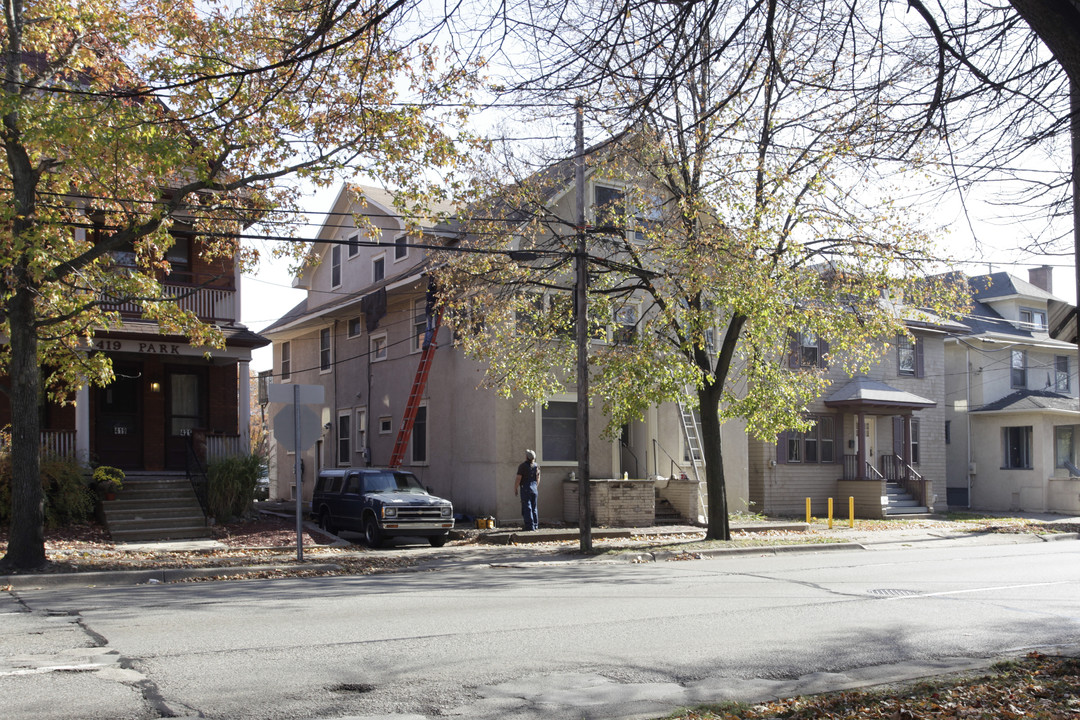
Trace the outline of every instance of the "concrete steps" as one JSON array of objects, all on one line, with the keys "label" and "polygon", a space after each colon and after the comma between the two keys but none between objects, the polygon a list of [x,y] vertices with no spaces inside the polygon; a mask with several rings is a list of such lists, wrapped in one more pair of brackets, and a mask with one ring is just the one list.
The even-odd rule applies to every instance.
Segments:
[{"label": "concrete steps", "polygon": [[660,497],[657,490],[655,497],[654,504],[654,525],[684,525],[688,523],[671,504],[667,499]]},{"label": "concrete steps", "polygon": [[113,540],[117,542],[142,542],[150,540],[204,538],[210,535],[205,516],[190,483],[183,474],[158,473],[131,473],[124,479],[124,487],[115,500],[103,501],[106,525]]},{"label": "concrete steps", "polygon": [[917,501],[897,483],[889,482],[886,484],[888,503],[886,507],[886,514],[890,516],[903,515],[921,515],[929,512],[927,507],[919,505]]}]

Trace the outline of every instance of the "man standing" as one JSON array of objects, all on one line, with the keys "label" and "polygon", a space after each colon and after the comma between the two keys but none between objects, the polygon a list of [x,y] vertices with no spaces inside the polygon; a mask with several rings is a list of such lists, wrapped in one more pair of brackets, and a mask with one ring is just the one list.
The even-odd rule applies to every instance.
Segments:
[{"label": "man standing", "polygon": [[515,495],[520,495],[524,530],[530,531],[538,529],[537,494],[540,477],[540,469],[534,460],[536,456],[534,450],[526,450],[526,459],[518,467],[515,479]]}]

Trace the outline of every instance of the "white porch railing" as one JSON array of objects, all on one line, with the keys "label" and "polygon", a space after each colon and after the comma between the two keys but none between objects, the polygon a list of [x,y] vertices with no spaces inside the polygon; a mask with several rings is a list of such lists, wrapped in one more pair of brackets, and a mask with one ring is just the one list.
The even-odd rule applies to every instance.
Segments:
[{"label": "white porch railing", "polygon": [[[202,287],[185,285],[166,284],[162,286],[163,296],[167,298],[177,298],[176,302],[181,309],[193,312],[202,320],[233,321],[237,319],[235,296],[235,290],[227,288]],[[104,297],[106,308],[124,313],[139,314],[143,311],[141,305],[135,301],[115,301],[110,298]]]},{"label": "white porch railing", "polygon": [[[41,456],[75,457],[77,453],[76,448],[76,430],[41,430],[40,435],[40,452]],[[0,436],[0,452],[6,453],[11,451],[9,435]]]},{"label": "white porch railing", "polygon": [[206,435],[206,461],[211,462],[222,459],[250,454],[250,448],[243,443],[241,435]]}]

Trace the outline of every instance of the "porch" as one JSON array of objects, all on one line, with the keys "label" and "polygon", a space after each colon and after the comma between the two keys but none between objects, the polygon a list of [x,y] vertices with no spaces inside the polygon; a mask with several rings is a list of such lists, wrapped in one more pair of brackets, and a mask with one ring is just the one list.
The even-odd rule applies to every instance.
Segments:
[{"label": "porch", "polygon": [[[839,426],[851,429],[847,446],[855,451],[842,454],[842,475],[837,484],[838,496],[855,498],[856,515],[868,518],[933,513],[934,496],[932,483],[914,466],[919,463],[920,446],[916,412],[936,406],[934,401],[892,387],[883,382],[860,377],[845,384],[824,400],[825,405],[840,411]],[[878,423],[882,425],[891,424],[891,434]]]}]

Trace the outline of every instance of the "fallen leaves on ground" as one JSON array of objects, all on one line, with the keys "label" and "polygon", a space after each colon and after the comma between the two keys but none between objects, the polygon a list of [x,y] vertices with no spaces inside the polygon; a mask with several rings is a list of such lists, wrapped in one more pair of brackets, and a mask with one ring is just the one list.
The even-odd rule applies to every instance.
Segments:
[{"label": "fallen leaves on ground", "polygon": [[[212,527],[213,537],[227,547],[195,550],[174,550],[164,546],[155,549],[152,542],[131,547],[113,543],[104,527],[90,524],[46,530],[46,553],[50,562],[38,571],[44,573],[94,572],[116,570],[203,569],[273,566],[253,573],[245,573],[245,577],[301,577],[332,574],[353,575],[402,569],[415,564],[413,559],[373,553],[360,546],[327,547],[336,538],[317,531],[305,530],[303,537],[305,564],[296,563],[296,522],[283,518],[265,516]],[[0,533],[0,555],[7,550],[7,533]],[[309,569],[308,564],[334,564],[335,568]],[[229,575],[224,575],[196,579],[204,581]]]},{"label": "fallen leaves on ground", "polygon": [[751,706],[734,703],[685,710],[669,716],[670,720],[957,720],[1071,720],[1080,717],[1080,659],[1044,655],[1034,651],[1021,660],[996,664],[989,674],[950,676],[891,690],[847,691],[808,697],[797,697]]}]

